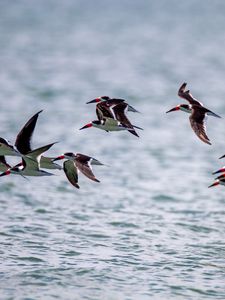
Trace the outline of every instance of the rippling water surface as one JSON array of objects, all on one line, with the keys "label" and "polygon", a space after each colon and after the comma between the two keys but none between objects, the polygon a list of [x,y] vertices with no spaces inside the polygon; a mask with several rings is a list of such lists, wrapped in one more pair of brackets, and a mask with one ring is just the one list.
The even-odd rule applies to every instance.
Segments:
[{"label": "rippling water surface", "polygon": [[[0,299],[216,299],[225,299],[225,191],[223,187],[208,189],[213,180],[211,173],[223,165],[217,158],[224,154],[225,110],[225,5],[223,1],[135,1],[36,1],[2,1],[0,3],[0,135],[14,142],[17,133],[30,116],[43,108],[33,138],[33,147],[59,141],[48,153],[53,156],[70,151],[84,153],[95,157],[107,165],[93,168],[101,183],[95,183],[80,175],[79,182],[82,189],[78,190],[71,186],[61,171],[55,171],[56,176],[26,180],[18,176],[6,176],[0,180]],[[95,107],[84,103],[100,95],[106,95],[127,99],[141,114],[128,113],[132,123],[144,128],[139,139],[127,132],[109,133],[95,129],[77,130],[95,117]],[[213,145],[203,144],[191,131],[187,114],[181,112],[165,114],[167,110],[182,102],[177,95],[177,88],[186,80],[193,95],[203,101],[205,105],[224,118],[208,118],[208,133]]]}]

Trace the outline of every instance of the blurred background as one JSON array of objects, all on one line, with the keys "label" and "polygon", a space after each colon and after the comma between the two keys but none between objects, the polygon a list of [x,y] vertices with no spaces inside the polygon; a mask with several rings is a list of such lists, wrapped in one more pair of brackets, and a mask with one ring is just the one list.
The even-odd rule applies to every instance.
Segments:
[{"label": "blurred background", "polygon": [[[62,171],[55,171],[56,176],[25,180],[19,176],[1,178],[0,189],[1,250],[0,283],[2,299],[69,299],[172,299],[225,298],[224,283],[224,234],[225,230],[224,213],[224,190],[222,186],[212,189],[207,188],[213,181],[212,171],[219,169],[224,163],[217,158],[225,153],[224,133],[225,129],[225,51],[225,4],[222,0],[208,1],[190,0],[185,2],[176,0],[140,1],[69,0],[9,1],[0,0],[0,135],[14,143],[18,131],[33,114],[43,108],[33,138],[33,148],[55,141],[59,142],[49,151],[49,155],[54,156],[67,152],[80,152],[97,158],[108,166],[94,167],[94,172],[101,183],[97,184],[80,175],[79,182],[81,189],[77,190],[69,183]],[[132,123],[143,128],[139,139],[127,132],[108,133],[94,128],[79,131],[80,127],[95,119],[95,105],[84,103],[102,95],[124,99],[142,113],[127,115]],[[187,82],[193,96],[202,101],[207,108],[222,116],[222,120],[209,116],[207,130],[212,146],[205,144],[198,139],[190,127],[188,115],[182,112],[164,113],[184,101],[177,96],[178,89],[183,82]]]}]

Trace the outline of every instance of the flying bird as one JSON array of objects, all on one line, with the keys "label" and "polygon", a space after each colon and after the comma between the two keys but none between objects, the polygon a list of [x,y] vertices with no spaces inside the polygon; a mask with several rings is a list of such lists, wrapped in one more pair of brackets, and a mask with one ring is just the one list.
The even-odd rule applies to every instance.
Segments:
[{"label": "flying bird", "polygon": [[80,187],[78,184],[78,171],[82,172],[85,176],[92,180],[96,182],[100,182],[95,176],[92,171],[91,165],[103,165],[101,162],[94,158],[83,154],[77,153],[75,154],[71,152],[67,152],[63,154],[52,160],[54,161],[64,159],[66,159],[63,164],[63,169],[66,176],[70,183],[75,187],[79,189]]},{"label": "flying bird", "polygon": [[27,155],[23,156],[22,161],[22,162],[18,164],[13,167],[9,167],[6,171],[1,174],[0,173],[0,177],[5,176],[11,174],[13,174],[25,176],[46,176],[55,175],[53,174],[40,169],[40,161],[41,155],[54,145],[56,143],[52,143],[34,150],[27,153]]},{"label": "flying bird", "polygon": [[225,174],[221,174],[223,175],[218,176],[213,183],[213,185],[212,183],[209,187],[208,185],[208,188],[219,185],[225,185]]},{"label": "flying bird", "polygon": [[223,167],[216,171],[212,173],[214,175],[220,173],[225,172],[225,166],[223,166]]},{"label": "flying bird", "polygon": [[178,96],[188,101],[190,103],[188,104],[180,104],[173,108],[168,111],[167,112],[167,113],[180,110],[191,114],[189,118],[191,126],[196,135],[204,142],[210,145],[211,145],[211,143],[206,133],[206,116],[209,115],[220,118],[221,117],[210,110],[204,107],[203,104],[193,97],[189,90],[185,91],[185,90],[187,83],[183,83],[179,89],[178,92]]},{"label": "flying bird", "polygon": [[106,101],[100,101],[96,106],[96,113],[98,120],[91,121],[91,122],[83,126],[80,130],[87,128],[94,127],[107,131],[117,131],[126,130],[138,137],[139,137],[137,133],[134,128],[141,129],[143,128],[141,128],[131,124],[131,123],[126,116],[125,111],[129,105],[123,101],[118,102],[117,100],[115,104],[113,101],[104,100]]},{"label": "flying bird", "polygon": [[[15,145],[11,145],[6,139],[0,137],[0,156],[16,156],[23,157],[28,153],[32,151],[31,145],[31,141],[32,137],[37,121],[39,115],[42,111],[41,109],[40,111],[33,115],[25,124],[17,135],[15,143]],[[41,156],[41,160],[40,163],[42,168],[51,169],[61,169],[61,166],[53,162],[52,163],[52,158],[48,157]]]}]

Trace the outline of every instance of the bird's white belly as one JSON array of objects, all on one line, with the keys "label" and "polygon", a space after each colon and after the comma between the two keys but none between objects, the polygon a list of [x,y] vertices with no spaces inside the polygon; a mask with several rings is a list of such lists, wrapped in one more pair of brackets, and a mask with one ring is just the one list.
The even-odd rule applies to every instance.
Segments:
[{"label": "bird's white belly", "polygon": [[121,126],[109,125],[108,124],[106,125],[101,124],[103,125],[99,125],[97,126],[93,125],[94,127],[107,131],[118,131],[125,130],[127,129]]}]

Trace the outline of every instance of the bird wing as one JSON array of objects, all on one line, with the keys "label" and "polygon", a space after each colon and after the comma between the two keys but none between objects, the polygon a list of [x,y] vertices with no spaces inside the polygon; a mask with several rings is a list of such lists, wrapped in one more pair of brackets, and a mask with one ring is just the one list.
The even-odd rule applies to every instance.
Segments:
[{"label": "bird wing", "polygon": [[102,101],[104,102],[99,102],[96,106],[96,114],[98,118],[99,121],[103,120],[105,118],[110,118],[114,119],[114,117],[112,111],[110,109],[110,105],[106,102],[108,101]]},{"label": "bird wing", "polygon": [[1,164],[8,168],[12,168],[11,167],[6,161],[5,156],[1,155],[0,158],[0,164]]},{"label": "bird wing", "polygon": [[128,119],[125,114],[125,109],[126,109],[128,105],[127,104],[123,102],[124,103],[118,103],[120,104],[116,105],[112,108],[114,112],[115,116],[116,119],[124,126],[130,129],[128,131],[138,137],[138,135],[135,130],[133,126]]},{"label": "bird wing", "polygon": [[92,157],[90,157],[90,156],[79,153],[76,153],[76,160],[78,160],[82,163],[89,163],[91,161]]},{"label": "bird wing", "polygon": [[78,160],[83,163],[87,163],[89,165],[105,165],[102,163],[98,160],[94,158],[80,153],[76,153],[76,160]]},{"label": "bird wing", "polygon": [[61,166],[53,161],[54,159],[53,157],[49,157],[41,156],[40,161],[40,168],[53,169],[57,169],[61,170],[62,168]]},{"label": "bird wing", "polygon": [[0,138],[0,155],[1,155],[5,156],[3,155],[16,156],[21,156],[21,155],[18,150],[5,139],[1,137]]},{"label": "bird wing", "polygon": [[40,167],[40,163],[41,155],[52,147],[55,143],[51,143],[51,144],[46,145],[42,147],[36,149],[27,153],[23,158],[25,162],[27,167],[30,168],[35,168],[35,169]]},{"label": "bird wing", "polygon": [[108,100],[106,100],[106,101],[109,106],[113,106],[121,103],[124,103],[126,101],[124,99],[112,98]]},{"label": "bird wing", "polygon": [[133,128],[131,127],[133,127],[129,120],[128,119],[125,114],[125,109],[127,108],[127,104],[125,103],[121,103],[119,104],[114,106],[113,109],[115,116],[116,119],[122,124],[127,127]]},{"label": "bird wing", "polygon": [[64,161],[63,165],[63,169],[66,176],[70,183],[74,186],[79,189],[80,188],[78,184],[78,176],[77,167],[75,165],[74,161],[69,160],[65,160],[67,161]]},{"label": "bird wing", "polygon": [[85,176],[94,181],[99,182],[100,182],[95,176],[92,171],[90,164],[90,157],[88,157],[88,159],[83,156],[76,156],[75,160],[75,164],[79,171],[81,171]]},{"label": "bird wing", "polygon": [[184,82],[181,86],[178,91],[178,96],[186,100],[192,105],[196,105],[203,106],[202,103],[198,101],[198,100],[193,97],[189,90],[185,91],[185,90],[187,83]]},{"label": "bird wing", "polygon": [[31,140],[36,124],[39,114],[43,111],[41,110],[31,117],[23,127],[18,134],[16,140],[15,145],[19,152],[23,154],[26,154],[31,151]]},{"label": "bird wing", "polygon": [[191,126],[196,135],[204,142],[210,145],[211,145],[210,141],[206,133],[206,127],[205,123],[206,119],[206,109],[202,107],[197,106],[193,106],[191,116],[189,117]]},{"label": "bird wing", "polygon": [[136,112],[140,112],[133,107],[127,103],[126,102],[126,100],[124,99],[113,98],[109,100],[106,101],[111,105],[116,105],[120,103],[123,103],[127,104],[128,111]]}]

